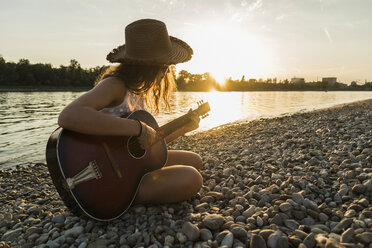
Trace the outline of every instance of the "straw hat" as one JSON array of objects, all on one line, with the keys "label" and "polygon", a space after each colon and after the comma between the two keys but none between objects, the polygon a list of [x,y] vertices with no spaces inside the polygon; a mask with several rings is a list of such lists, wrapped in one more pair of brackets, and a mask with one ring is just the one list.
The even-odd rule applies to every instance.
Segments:
[{"label": "straw hat", "polygon": [[107,60],[111,62],[129,63],[134,64],[168,65],[180,63],[190,60],[193,54],[193,50],[188,44],[181,40],[168,35],[166,25],[161,21],[150,19],[142,19],[129,24],[125,29],[125,44],[118,47],[107,55]]}]

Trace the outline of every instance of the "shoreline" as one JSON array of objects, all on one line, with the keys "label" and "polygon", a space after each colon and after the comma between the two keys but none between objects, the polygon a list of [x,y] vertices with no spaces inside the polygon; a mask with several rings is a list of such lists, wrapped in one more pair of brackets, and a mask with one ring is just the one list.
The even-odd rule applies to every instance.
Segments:
[{"label": "shoreline", "polygon": [[199,153],[203,157],[204,166],[201,171],[204,181],[201,191],[189,200],[181,203],[156,206],[135,206],[118,219],[107,223],[97,222],[85,217],[76,217],[65,208],[51,182],[45,165],[39,164],[17,169],[0,170],[0,241],[0,247],[80,247],[181,247],[217,247],[225,245],[231,247],[371,247],[372,233],[372,99],[306,112],[271,118],[264,118],[242,123],[229,123],[203,132],[181,137],[170,145],[170,149],[184,149]]},{"label": "shoreline", "polygon": [[261,117],[257,119],[249,120],[238,120],[228,123],[206,130],[192,134],[190,136],[210,131],[227,127],[231,126],[242,125],[249,124],[247,123],[253,122],[272,119],[279,118],[289,117],[294,115],[307,114],[315,113],[321,111],[326,111],[340,108],[348,106],[352,106],[357,105],[365,103],[364,102],[368,104],[369,101],[372,101],[372,97],[371,99],[367,99],[354,101],[345,103],[337,103],[331,106],[325,107],[321,107],[316,109],[308,110],[300,110],[292,112],[285,113],[280,115],[281,116],[265,117]]},{"label": "shoreline", "polygon": [[[56,86],[52,87],[34,86],[23,86],[0,86],[0,93],[5,92],[67,92],[72,91],[70,92],[86,91],[90,90],[93,86]],[[305,89],[295,89],[291,90],[287,89],[277,89],[273,90],[257,89],[252,90],[248,90],[242,91],[238,90],[224,91],[217,91],[220,92],[276,92],[274,91],[283,92],[339,92],[343,92],[347,91],[354,92],[368,92],[372,91],[372,89],[362,89],[364,90],[356,89],[331,89],[327,90],[321,89],[313,89],[309,90]],[[210,91],[184,90],[177,90],[180,92],[208,92]]]}]

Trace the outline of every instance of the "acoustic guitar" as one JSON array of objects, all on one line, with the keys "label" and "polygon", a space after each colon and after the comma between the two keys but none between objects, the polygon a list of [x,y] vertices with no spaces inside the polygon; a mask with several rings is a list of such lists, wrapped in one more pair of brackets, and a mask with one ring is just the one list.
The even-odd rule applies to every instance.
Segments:
[{"label": "acoustic guitar", "polygon": [[48,167],[53,183],[66,206],[75,213],[82,212],[93,219],[105,221],[117,218],[127,211],[135,197],[143,176],[152,171],[162,168],[167,160],[167,148],[164,138],[190,121],[190,116],[193,112],[202,118],[206,117],[210,109],[209,103],[198,102],[198,108],[160,127],[153,116],[146,111],[140,110],[132,113],[126,118],[139,120],[154,128],[162,138],[148,149],[143,150],[135,137],[115,136],[88,135],[61,128],[57,128],[51,135],[48,141],[46,151],[46,158]]}]

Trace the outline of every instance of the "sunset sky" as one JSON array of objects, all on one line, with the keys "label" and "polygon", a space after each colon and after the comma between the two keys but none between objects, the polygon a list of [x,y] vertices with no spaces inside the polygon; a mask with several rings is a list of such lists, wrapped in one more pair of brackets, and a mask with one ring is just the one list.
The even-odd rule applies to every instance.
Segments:
[{"label": "sunset sky", "polygon": [[193,60],[176,66],[178,71],[185,69],[193,73],[210,72],[219,82],[229,75],[238,80],[243,75],[247,78],[275,78],[282,79],[296,77],[303,77],[308,81],[334,76],[341,82],[349,83],[354,80],[361,82],[372,81],[372,0],[202,0],[86,0],[1,0],[0,5],[0,53],[6,61],[16,62],[21,58],[27,58],[32,63],[50,63],[54,66],[68,65],[71,58],[78,60],[83,67],[90,67],[109,64],[105,59],[107,53],[124,42],[124,27],[134,20],[145,18],[159,19],[167,24],[169,34],[184,40],[195,50]]}]

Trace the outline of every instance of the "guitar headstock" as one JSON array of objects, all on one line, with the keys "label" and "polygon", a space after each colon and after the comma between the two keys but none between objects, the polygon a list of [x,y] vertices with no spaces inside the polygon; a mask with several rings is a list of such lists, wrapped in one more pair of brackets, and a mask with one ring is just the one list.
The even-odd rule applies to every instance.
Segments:
[{"label": "guitar headstock", "polygon": [[208,112],[210,111],[210,107],[208,102],[203,102],[205,101],[201,100],[197,102],[198,106],[198,108],[192,111],[195,113],[203,119],[209,115]]},{"label": "guitar headstock", "polygon": [[209,115],[207,114],[210,110],[210,107],[208,102],[200,101],[196,103],[198,103],[198,108],[194,109],[196,110],[189,111],[185,114],[174,120],[164,125],[157,130],[158,134],[160,134],[160,136],[164,138],[166,137],[186,124],[190,121],[193,114],[195,114],[200,117],[203,118],[207,117]]}]

